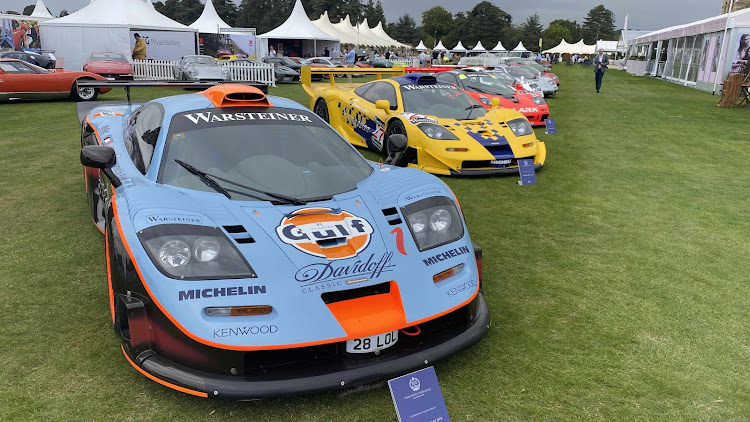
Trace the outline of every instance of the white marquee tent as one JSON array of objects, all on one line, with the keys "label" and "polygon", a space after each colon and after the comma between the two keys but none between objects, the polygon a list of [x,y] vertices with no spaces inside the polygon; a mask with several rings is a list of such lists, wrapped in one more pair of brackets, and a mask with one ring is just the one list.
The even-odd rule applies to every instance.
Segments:
[{"label": "white marquee tent", "polygon": [[42,0],[37,0],[35,7],[32,12],[30,16],[36,18],[40,18],[53,19],[54,17],[49,11]]},{"label": "white marquee tent", "polygon": [[476,52],[474,53],[481,52],[486,52],[486,50],[482,44],[480,39],[480,41],[475,45],[475,47],[471,49],[471,52]]},{"label": "white marquee tent", "polygon": [[293,9],[288,19],[278,27],[257,37],[258,41],[258,53],[261,57],[267,55],[269,48],[269,42],[275,42],[283,40],[301,40],[302,54],[320,55],[325,45],[331,50],[339,50],[339,46],[340,42],[339,38],[328,34],[312,23],[308,17],[300,0],[297,0]]},{"label": "white marquee tent", "polygon": [[573,44],[569,44],[566,40],[562,39],[560,43],[556,46],[552,48],[545,50],[544,49],[544,53],[559,54],[570,54],[571,50],[571,45]]},{"label": "white marquee tent", "polygon": [[498,41],[497,45],[489,51],[494,52],[505,52],[508,50],[506,49],[505,49],[501,41]]},{"label": "white marquee tent", "polygon": [[417,47],[414,48],[419,51],[423,51],[427,50],[427,48],[424,44],[422,40],[421,39]]},{"label": "white marquee tent", "polygon": [[[221,18],[216,11],[212,2],[212,0],[206,0],[203,12],[199,18],[188,27],[195,29],[199,32],[204,33],[219,33],[223,29],[230,29],[231,27],[224,21]],[[150,0],[146,1],[152,4]]]},{"label": "white marquee tent", "polygon": [[360,40],[363,36],[368,41],[363,43],[371,46],[382,47],[386,47],[390,43],[383,39],[374,33],[369,26],[367,19],[366,17],[361,24],[357,26],[359,30],[360,34]]},{"label": "white marquee tent", "polygon": [[382,26],[382,22],[378,22],[377,26],[371,29],[373,33],[378,36],[386,42],[388,46],[402,47],[406,47],[406,45],[401,43],[394,39],[389,36],[385,31]]},{"label": "white marquee tent", "polygon": [[447,50],[443,44],[441,39],[436,46],[435,46],[433,50],[440,51],[447,51]]},{"label": "white marquee tent", "polygon": [[523,44],[522,41],[519,41],[518,45],[511,51],[518,52],[532,52],[526,48]]},{"label": "white marquee tent", "polygon": [[456,46],[452,49],[451,48],[451,52],[458,53],[466,53],[467,49],[463,46],[461,41],[459,41]]},{"label": "white marquee tent", "polygon": [[165,45],[175,48],[175,60],[186,51],[195,52],[195,30],[174,21],[159,13],[141,0],[96,0],[85,7],[67,16],[39,23],[43,33],[42,48],[46,50],[54,50],[58,58],[63,58],[65,69],[80,70],[91,52],[98,51],[120,52],[127,57],[131,57],[133,40],[130,34],[131,30],[142,31],[152,31],[151,33],[169,33],[172,40],[162,41]]},{"label": "white marquee tent", "polygon": [[341,34],[346,34],[346,38],[341,41],[350,44],[357,44],[355,45],[364,44],[359,42],[360,39],[358,30],[352,25],[351,26],[349,15],[346,15],[344,19],[337,23],[332,23],[335,29],[337,29]]},{"label": "white marquee tent", "polygon": [[325,11],[318,19],[311,22],[314,24],[320,29],[326,33],[339,39],[341,43],[345,43],[352,44],[356,43],[356,39],[353,39],[351,33],[342,31],[331,23],[327,11]]}]

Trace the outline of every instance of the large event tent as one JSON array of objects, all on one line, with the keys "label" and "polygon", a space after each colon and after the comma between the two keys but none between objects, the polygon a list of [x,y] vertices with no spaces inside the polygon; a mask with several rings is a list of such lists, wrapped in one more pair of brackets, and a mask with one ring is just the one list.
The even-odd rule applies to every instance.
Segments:
[{"label": "large event tent", "polygon": [[406,47],[406,45],[401,43],[394,39],[389,36],[385,31],[382,26],[382,22],[378,22],[378,23],[372,30],[373,33],[378,36],[388,44],[385,45],[389,46],[402,47]]},{"label": "large event tent", "polygon": [[[188,27],[194,29],[201,33],[217,33],[221,32],[221,29],[227,29],[231,28],[217,13],[211,0],[206,0],[203,12],[199,18]],[[150,3],[150,0],[146,0]]]},{"label": "large event tent", "polygon": [[520,40],[518,44],[512,51],[518,54],[528,53],[532,52],[526,48]]},{"label": "large event tent", "polygon": [[106,51],[119,52],[130,58],[134,42],[131,32],[135,31],[154,36],[148,48],[148,58],[174,60],[186,54],[195,54],[195,30],[179,23],[159,13],[141,0],[96,0],[85,7],[67,16],[40,23],[42,34],[42,48],[46,50],[54,50],[57,57],[63,59],[64,67],[71,70],[80,70],[92,51]]},{"label": "large event tent", "polygon": [[297,0],[293,9],[287,20],[279,26],[271,31],[258,36],[258,53],[261,57],[267,55],[269,48],[269,44],[273,44],[277,51],[282,47],[286,46],[288,50],[293,50],[289,47],[299,47],[299,54],[303,56],[309,54],[315,56],[322,55],[323,48],[327,46],[331,50],[339,50],[339,38],[328,34],[312,23],[308,17],[300,0]]},{"label": "large event tent", "polygon": [[35,7],[31,13],[30,17],[34,18],[53,19],[54,17],[49,11],[42,0],[37,0]]},{"label": "large event tent", "polygon": [[486,50],[482,44],[480,40],[470,51],[474,53],[477,53],[486,52]]},{"label": "large event tent", "polygon": [[467,51],[465,47],[463,45],[461,41],[459,41],[456,46],[452,49],[451,48],[451,52],[458,53],[466,53]]},{"label": "large event tent", "polygon": [[346,44],[355,44],[357,40],[352,38],[351,33],[342,31],[331,23],[327,11],[325,11],[318,19],[311,22],[314,24],[320,29],[326,33],[339,39],[341,43]]},{"label": "large event tent", "polygon": [[388,41],[382,39],[371,30],[368,23],[367,18],[365,18],[362,23],[357,26],[359,30],[360,34],[360,39],[362,39],[362,35],[367,40],[364,44],[371,46],[380,47],[385,47],[390,45]]},{"label": "large event tent", "polygon": [[346,34],[346,38],[342,39],[342,42],[349,44],[353,44],[357,45],[361,44],[358,30],[351,24],[349,16],[350,15],[346,15],[344,19],[337,23],[332,23],[335,29],[337,29],[341,34]]},{"label": "large event tent", "polygon": [[508,50],[506,49],[505,49],[501,41],[498,41],[497,45],[489,51],[494,52],[505,52]]},{"label": "large event tent", "polygon": [[447,51],[447,50],[443,44],[441,39],[437,44],[433,49],[433,50],[438,51]]},{"label": "large event tent", "polygon": [[421,39],[417,47],[414,48],[419,51],[424,51],[428,49],[424,44],[422,40]]},{"label": "large event tent", "polygon": [[552,48],[545,50],[544,49],[544,53],[559,54],[572,54],[571,51],[572,50],[571,45],[573,45],[569,43],[564,39],[562,39],[560,43],[556,46]]}]

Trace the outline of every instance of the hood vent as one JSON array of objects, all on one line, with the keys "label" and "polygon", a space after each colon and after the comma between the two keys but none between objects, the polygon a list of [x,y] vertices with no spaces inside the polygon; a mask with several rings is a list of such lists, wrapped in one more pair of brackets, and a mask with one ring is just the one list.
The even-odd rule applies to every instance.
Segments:
[{"label": "hood vent", "polygon": [[390,293],[390,281],[370,286],[339,291],[327,292],[321,294],[322,300],[327,304],[345,301],[370,296]]},{"label": "hood vent", "polygon": [[396,208],[392,206],[392,208],[383,209],[382,211],[385,217],[389,224],[390,225],[397,225],[402,223],[402,221],[400,217]]},{"label": "hood vent", "polygon": [[235,240],[239,244],[244,244],[255,243],[254,239],[246,230],[243,225],[234,225],[230,226],[223,226],[224,230],[228,233],[231,238]]}]

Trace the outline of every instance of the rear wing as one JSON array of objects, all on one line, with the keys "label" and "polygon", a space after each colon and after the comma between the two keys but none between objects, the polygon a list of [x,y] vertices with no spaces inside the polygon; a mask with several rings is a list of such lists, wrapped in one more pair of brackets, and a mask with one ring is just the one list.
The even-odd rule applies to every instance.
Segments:
[{"label": "rear wing", "polygon": [[[335,88],[336,85],[335,76],[346,75],[376,75],[378,79],[405,75],[404,67],[382,68],[361,68],[357,67],[345,68],[331,68],[302,66],[301,71],[301,82],[306,93],[311,97],[312,102],[319,96],[317,91],[324,89]],[[331,84],[316,84],[314,88],[311,79],[312,75],[319,75],[328,76]]]}]

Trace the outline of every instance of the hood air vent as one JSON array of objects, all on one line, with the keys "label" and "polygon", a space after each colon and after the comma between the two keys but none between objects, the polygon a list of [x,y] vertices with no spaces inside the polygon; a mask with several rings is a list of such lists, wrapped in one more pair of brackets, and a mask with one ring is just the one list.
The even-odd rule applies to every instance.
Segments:
[{"label": "hood air vent", "polygon": [[246,230],[243,225],[233,225],[231,226],[223,226],[224,229],[230,236],[233,239],[239,244],[244,244],[255,243],[254,239]]}]

